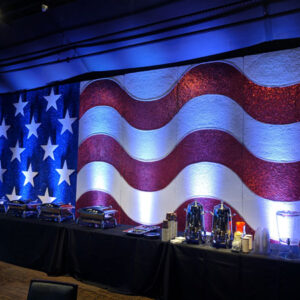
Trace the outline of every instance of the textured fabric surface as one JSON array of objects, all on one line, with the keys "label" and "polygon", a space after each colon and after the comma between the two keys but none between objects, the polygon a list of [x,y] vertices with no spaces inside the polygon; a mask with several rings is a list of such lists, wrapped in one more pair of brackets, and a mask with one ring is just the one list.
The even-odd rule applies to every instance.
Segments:
[{"label": "textured fabric surface", "polygon": [[[180,231],[184,229],[185,208],[189,202],[196,199],[203,204],[208,212],[213,210],[213,206],[223,200],[236,214],[232,222],[235,231],[235,221],[244,220],[250,233],[259,227],[268,228],[272,240],[279,240],[276,217],[276,212],[280,210],[300,211],[300,187],[298,178],[300,173],[300,124],[299,120],[300,94],[299,77],[295,76],[293,81],[288,81],[286,76],[273,75],[279,77],[270,84],[271,70],[274,66],[284,71],[286,61],[283,52],[258,55],[252,64],[258,65],[260,61],[268,69],[264,71],[254,70],[249,57],[241,58],[245,65],[239,60],[213,62],[179,69],[174,68],[171,76],[166,79],[167,70],[137,73],[116,78],[95,80],[85,84],[81,90],[79,114],[79,149],[78,156],[77,207],[109,203],[119,210],[119,221],[128,223],[161,224],[167,212],[177,211]],[[209,213],[205,217],[205,229],[211,232],[211,217]],[[299,60],[292,50],[290,55],[297,66]],[[151,90],[147,84],[154,86],[151,99]],[[141,91],[146,84],[144,99]],[[157,84],[160,74],[161,82]]]},{"label": "textured fabric surface", "polygon": [[0,95],[0,113],[1,117],[0,136],[0,151],[1,155],[0,174],[0,197],[7,198],[11,200],[38,200],[42,202],[51,202],[51,201],[75,204],[78,131],[78,114],[79,84],[74,83],[14,94]]},{"label": "textured fabric surface", "polygon": [[66,244],[66,228],[60,224],[43,222],[41,223],[36,220],[25,220],[21,218],[17,218],[0,215],[0,234],[2,238],[2,241],[0,245],[0,260],[1,260],[21,266],[31,268],[45,272],[51,275],[61,275],[66,273],[66,259],[65,259],[67,251]]}]

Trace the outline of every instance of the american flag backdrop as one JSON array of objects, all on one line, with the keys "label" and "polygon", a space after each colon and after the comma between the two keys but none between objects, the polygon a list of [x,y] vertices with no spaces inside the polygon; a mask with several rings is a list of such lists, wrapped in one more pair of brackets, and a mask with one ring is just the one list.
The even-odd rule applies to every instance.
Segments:
[{"label": "american flag backdrop", "polygon": [[[236,214],[233,221],[245,220],[250,232],[260,226],[269,228],[272,239],[278,240],[276,217],[277,210],[300,210],[300,68],[300,49],[229,60],[128,74],[112,78],[96,80],[79,83],[54,86],[32,91],[0,95],[0,196],[10,200],[21,199],[39,199],[44,202],[54,201],[75,204],[77,208],[89,205],[108,204],[119,210],[118,222],[128,224],[160,224],[168,211],[176,211],[179,218],[179,229],[183,230],[185,217],[184,209],[190,201],[198,200],[209,213],[222,199]],[[210,232],[211,216],[208,212],[205,217],[206,229]]]},{"label": "american flag backdrop", "polygon": [[0,196],[12,200],[30,200],[40,199],[43,203],[50,202],[61,202],[75,204],[76,194],[76,182],[78,131],[79,83],[44,88],[38,90],[4,95],[0,95],[0,155],[1,159],[0,172]]},{"label": "american flag backdrop", "polygon": [[[244,67],[245,58],[214,62],[197,65],[144,72],[82,83],[79,114],[79,140],[77,194],[77,207],[96,204],[111,204],[120,210],[119,221],[123,223],[160,224],[168,211],[176,211],[179,216],[179,227],[183,230],[185,214],[184,209],[190,201],[199,200],[208,212],[223,199],[236,214],[234,221],[245,220],[250,232],[259,227],[268,227],[272,239],[278,240],[276,214],[278,210],[300,210],[300,83],[300,77],[293,65],[287,66],[281,54],[274,52]],[[207,230],[210,231],[211,217],[208,213],[206,219]],[[299,65],[299,55],[295,57],[294,65]]]}]

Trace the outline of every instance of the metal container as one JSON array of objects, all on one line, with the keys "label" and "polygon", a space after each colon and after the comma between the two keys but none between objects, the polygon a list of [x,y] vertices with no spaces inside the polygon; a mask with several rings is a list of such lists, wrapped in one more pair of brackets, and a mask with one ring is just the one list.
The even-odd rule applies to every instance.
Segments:
[{"label": "metal container", "polygon": [[52,221],[60,223],[67,220],[74,220],[75,218],[75,209],[73,205],[69,204],[60,203],[56,203],[52,202],[53,203],[45,203],[39,206],[38,211],[38,218],[43,220]]},{"label": "metal container", "polygon": [[232,232],[232,217],[230,208],[226,206],[222,201],[221,204],[214,206],[212,225],[211,243],[213,247],[220,248],[231,248],[232,240],[233,239]]},{"label": "metal container", "polygon": [[41,204],[42,203],[38,200],[33,201],[31,200],[23,200],[19,199],[21,200],[16,200],[8,201],[7,203],[6,214],[18,217],[26,218],[31,217],[36,217],[38,214],[38,209]]},{"label": "metal container", "polygon": [[113,207],[109,206],[103,206],[99,205],[101,206],[92,206],[81,208],[80,207],[77,211],[78,216],[75,223],[88,226],[99,227],[103,229],[105,228],[109,228],[116,227],[117,223],[115,216],[116,212],[118,211],[111,208]]},{"label": "metal container", "polygon": [[186,209],[186,220],[185,235],[187,243],[195,244],[204,243],[205,243],[206,234],[204,224],[204,210],[202,205],[196,201],[192,202],[194,203],[189,204],[187,208]]}]

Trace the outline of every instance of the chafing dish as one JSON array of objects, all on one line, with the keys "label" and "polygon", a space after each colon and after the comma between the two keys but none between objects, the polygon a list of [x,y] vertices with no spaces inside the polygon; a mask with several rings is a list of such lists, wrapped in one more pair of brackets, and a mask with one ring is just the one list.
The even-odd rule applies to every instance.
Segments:
[{"label": "chafing dish", "polygon": [[5,213],[7,212],[8,204],[8,200],[3,197],[0,199],[0,213]]},{"label": "chafing dish", "polygon": [[74,206],[70,204],[60,203],[55,203],[51,202],[53,203],[45,203],[39,206],[38,211],[38,218],[41,219],[50,221],[54,221],[60,223],[66,220],[75,219],[75,215],[74,214],[75,210]]},{"label": "chafing dish", "polygon": [[7,207],[6,214],[24,218],[37,216],[38,212],[38,208],[41,204],[41,200],[33,200],[35,201],[29,200],[23,200],[19,199],[21,200],[16,200],[8,201],[7,203]]},{"label": "chafing dish", "polygon": [[77,209],[77,215],[76,223],[88,226],[99,227],[103,229],[105,228],[109,228],[116,227],[117,223],[115,216],[116,212],[118,211],[111,208],[113,207],[109,206],[103,206],[99,205],[101,206],[91,206]]}]

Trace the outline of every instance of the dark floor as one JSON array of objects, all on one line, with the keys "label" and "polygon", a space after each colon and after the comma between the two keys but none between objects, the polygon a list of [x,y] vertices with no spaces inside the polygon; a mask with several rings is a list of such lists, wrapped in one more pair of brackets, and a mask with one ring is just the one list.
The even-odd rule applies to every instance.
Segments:
[{"label": "dark floor", "polygon": [[137,296],[131,296],[112,293],[104,289],[95,286],[82,283],[70,277],[48,277],[45,273],[5,263],[0,261],[0,300],[25,300],[27,296],[29,285],[31,279],[42,279],[74,283],[78,284],[78,296],[77,300],[149,300],[150,298],[141,297]]}]

